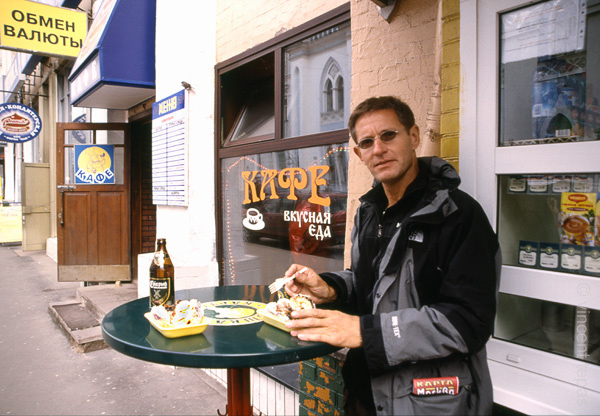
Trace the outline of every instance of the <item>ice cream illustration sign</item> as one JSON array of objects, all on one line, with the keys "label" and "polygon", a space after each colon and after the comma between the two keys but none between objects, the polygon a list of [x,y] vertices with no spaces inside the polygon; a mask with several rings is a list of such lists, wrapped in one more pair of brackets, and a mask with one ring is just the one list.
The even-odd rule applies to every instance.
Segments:
[{"label": "ice cream illustration sign", "polygon": [[33,139],[38,136],[41,131],[42,125],[41,119],[35,110],[25,105],[17,103],[5,103],[0,105],[0,140],[15,143],[23,143]]}]

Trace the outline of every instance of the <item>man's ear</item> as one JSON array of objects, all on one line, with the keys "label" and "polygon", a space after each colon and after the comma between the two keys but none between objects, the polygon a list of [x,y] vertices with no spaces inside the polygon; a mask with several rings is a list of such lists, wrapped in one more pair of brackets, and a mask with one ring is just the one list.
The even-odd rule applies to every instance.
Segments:
[{"label": "man's ear", "polygon": [[415,124],[416,125],[413,125],[409,131],[409,134],[411,139],[412,145],[412,149],[415,150],[417,149],[420,143],[420,131],[419,127]]},{"label": "man's ear", "polygon": [[354,152],[359,158],[362,162],[363,161],[361,151],[360,153],[360,148],[356,146],[353,147]]}]

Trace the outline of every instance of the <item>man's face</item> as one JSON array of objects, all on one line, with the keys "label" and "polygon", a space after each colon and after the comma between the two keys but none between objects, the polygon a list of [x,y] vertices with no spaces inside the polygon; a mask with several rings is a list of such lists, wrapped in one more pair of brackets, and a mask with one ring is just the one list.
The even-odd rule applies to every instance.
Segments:
[{"label": "man's face", "polygon": [[[354,148],[355,153],[367,167],[375,179],[388,186],[397,183],[402,183],[408,180],[412,181],[416,175],[417,169],[417,161],[415,151],[419,144],[420,140],[419,128],[415,125],[408,131],[398,119],[393,109],[385,109],[367,113],[358,118],[355,125],[356,138],[359,144],[364,138],[376,138],[372,146],[367,149]],[[398,133],[393,140],[386,142],[380,140],[379,136],[382,132],[396,129]]]}]

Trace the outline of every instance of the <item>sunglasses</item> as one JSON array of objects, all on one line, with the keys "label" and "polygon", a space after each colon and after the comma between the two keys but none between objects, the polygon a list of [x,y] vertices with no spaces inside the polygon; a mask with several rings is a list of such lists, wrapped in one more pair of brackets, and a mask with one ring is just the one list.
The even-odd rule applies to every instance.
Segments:
[{"label": "sunglasses", "polygon": [[373,146],[376,138],[380,140],[385,143],[389,142],[395,139],[399,132],[398,130],[385,130],[380,133],[374,137],[367,137],[358,142],[357,145],[361,150],[367,150]]}]

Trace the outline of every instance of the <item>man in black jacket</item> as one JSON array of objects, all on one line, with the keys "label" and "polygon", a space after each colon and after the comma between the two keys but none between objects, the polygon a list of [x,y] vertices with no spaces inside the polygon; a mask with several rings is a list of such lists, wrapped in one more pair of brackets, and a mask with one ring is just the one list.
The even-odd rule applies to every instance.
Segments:
[{"label": "man in black jacket", "polygon": [[420,141],[420,133],[409,105],[394,97],[373,97],[359,104],[350,116],[349,128],[356,145],[354,151],[375,178],[375,186],[361,198],[352,233],[351,270],[318,274],[310,268],[300,273],[304,266],[293,264],[285,274],[297,277],[285,287],[290,294],[306,294],[317,304],[329,304],[328,308],[343,308],[344,312],[324,308],[294,312],[288,325],[292,334],[303,340],[326,342],[337,346],[350,348],[343,370],[346,392],[345,408],[346,416],[357,414],[490,414],[492,406],[492,389],[484,346],[493,331],[500,264],[499,244],[487,218],[479,204],[465,193],[457,189],[460,179],[451,165],[438,158],[417,158],[416,151]]}]

